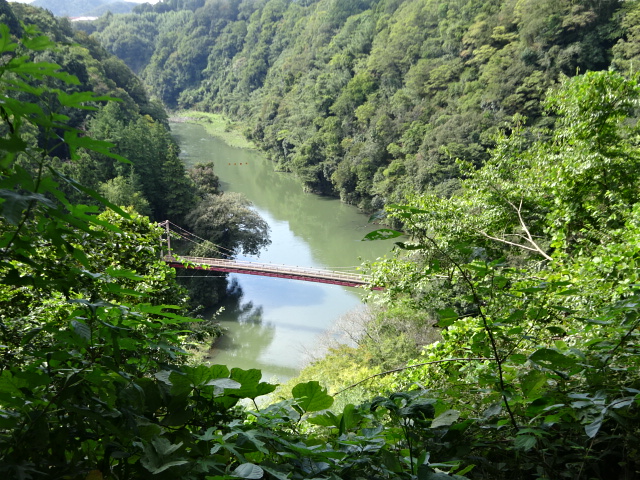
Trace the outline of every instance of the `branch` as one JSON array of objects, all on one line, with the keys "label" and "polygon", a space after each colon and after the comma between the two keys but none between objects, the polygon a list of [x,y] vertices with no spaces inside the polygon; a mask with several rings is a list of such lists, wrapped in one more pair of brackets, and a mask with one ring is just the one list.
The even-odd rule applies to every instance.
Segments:
[{"label": "branch", "polygon": [[492,240],[514,246],[541,254],[546,259],[550,261],[553,260],[535,241],[524,221],[521,212],[523,199],[520,200],[520,205],[516,207],[511,201],[504,199],[517,213],[520,224],[526,235],[526,236],[518,235],[532,245],[531,247],[513,242],[500,238],[492,236],[483,231],[476,230],[482,235]]},{"label": "branch", "polygon": [[521,197],[520,204],[517,208],[511,201],[507,202],[516,210],[521,225],[527,236],[527,239],[531,245],[533,245],[536,250],[548,260],[552,262],[552,258],[541,249],[534,240],[522,217],[521,211],[523,199]]},{"label": "branch", "polygon": [[[531,251],[540,253],[540,249],[530,247],[503,239],[501,238],[492,236],[483,231],[477,230],[477,232],[489,239],[510,245],[525,249]],[[542,254],[546,257],[544,253]]]},{"label": "branch", "polygon": [[403,367],[390,370],[369,376],[364,379],[346,387],[332,395],[334,397],[373,378],[401,371],[423,366],[442,363],[458,361],[478,361],[491,360],[490,358],[479,357],[475,358],[460,358],[446,359],[427,362],[422,363]]}]

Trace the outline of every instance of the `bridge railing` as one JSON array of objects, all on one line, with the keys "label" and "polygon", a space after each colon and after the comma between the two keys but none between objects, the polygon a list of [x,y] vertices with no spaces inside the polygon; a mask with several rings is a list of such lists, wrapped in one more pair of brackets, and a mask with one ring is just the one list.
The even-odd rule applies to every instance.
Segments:
[{"label": "bridge railing", "polygon": [[336,271],[312,267],[304,267],[283,265],[236,260],[232,260],[212,258],[183,256],[177,258],[169,256],[165,256],[164,261],[173,261],[183,263],[192,263],[198,265],[203,265],[233,268],[240,270],[245,270],[258,271],[279,274],[290,274],[318,278],[351,281],[364,284],[369,282],[369,277],[362,274]]}]

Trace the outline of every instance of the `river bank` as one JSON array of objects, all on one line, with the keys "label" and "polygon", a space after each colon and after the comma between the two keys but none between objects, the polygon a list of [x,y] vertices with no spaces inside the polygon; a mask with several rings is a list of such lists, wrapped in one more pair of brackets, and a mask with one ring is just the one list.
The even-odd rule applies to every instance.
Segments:
[{"label": "river bank", "polygon": [[246,138],[242,132],[242,125],[232,121],[223,115],[192,110],[182,111],[173,112],[168,121],[175,124],[186,123],[199,125],[203,127],[210,136],[220,139],[228,145],[235,148],[244,149],[256,150],[257,148],[255,144]]}]

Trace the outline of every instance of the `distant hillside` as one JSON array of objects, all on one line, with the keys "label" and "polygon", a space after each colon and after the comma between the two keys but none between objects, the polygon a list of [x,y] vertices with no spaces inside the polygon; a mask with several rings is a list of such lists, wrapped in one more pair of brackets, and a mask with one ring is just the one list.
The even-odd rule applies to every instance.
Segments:
[{"label": "distant hillside", "polygon": [[118,1],[113,1],[111,2],[105,3],[96,8],[93,9],[82,14],[84,16],[95,17],[99,17],[103,15],[108,12],[115,14],[123,14],[131,12],[132,10],[137,4],[132,2]]},{"label": "distant hillside", "polygon": [[109,11],[113,13],[129,13],[136,4],[128,2],[105,0],[35,0],[31,5],[47,9],[57,16],[79,17],[80,16],[99,16]]},{"label": "distant hillside", "polygon": [[112,16],[95,23],[93,37],[128,64],[168,107],[222,112],[244,123],[250,138],[267,152],[279,169],[296,173],[307,191],[336,196],[365,210],[377,210],[386,204],[403,202],[415,192],[430,192],[445,196],[455,192],[464,173],[456,159],[475,166],[483,165],[495,143],[496,134],[512,122],[552,127],[554,119],[543,112],[542,103],[549,88],[577,72],[615,69],[624,73],[635,71],[640,60],[640,3],[608,0],[168,0],[136,7],[133,14]]}]

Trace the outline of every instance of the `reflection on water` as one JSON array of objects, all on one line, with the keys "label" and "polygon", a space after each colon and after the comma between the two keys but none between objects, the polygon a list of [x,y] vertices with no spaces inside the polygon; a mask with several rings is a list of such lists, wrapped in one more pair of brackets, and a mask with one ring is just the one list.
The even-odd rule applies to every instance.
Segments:
[{"label": "reflection on water", "polygon": [[[201,126],[187,124],[173,124],[172,129],[182,148],[182,157],[187,165],[213,161],[224,190],[244,193],[254,205],[257,211],[270,224],[272,244],[260,254],[260,262],[324,268],[359,266],[363,259],[372,260],[391,250],[392,242],[362,242],[362,238],[377,226],[368,224],[366,216],[334,199],[304,193],[296,179],[288,174],[274,172],[272,164],[255,152],[237,149],[207,135]],[[229,294],[224,303],[225,310],[218,318],[228,334],[216,344],[211,353],[213,362],[241,368],[260,368],[267,379],[274,376],[281,381],[295,375],[300,368],[304,352],[313,349],[320,334],[327,331],[340,316],[360,305],[362,290],[339,286],[260,276],[231,274]]]}]

